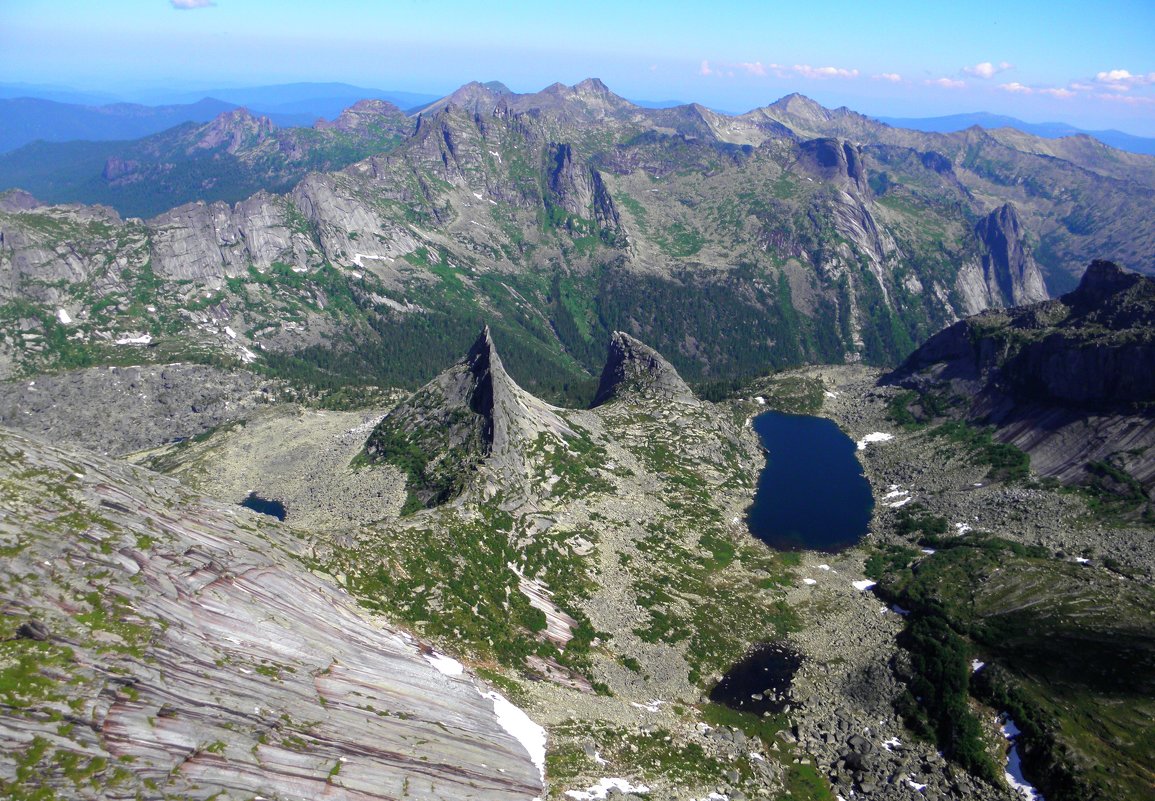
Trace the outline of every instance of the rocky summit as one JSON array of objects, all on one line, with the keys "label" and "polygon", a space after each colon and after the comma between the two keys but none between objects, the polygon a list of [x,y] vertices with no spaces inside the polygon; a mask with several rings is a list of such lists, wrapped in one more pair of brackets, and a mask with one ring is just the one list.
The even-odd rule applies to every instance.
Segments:
[{"label": "rocky summit", "polygon": [[597,406],[615,399],[624,394],[631,393],[682,402],[696,402],[692,392],[673,367],[658,353],[630,335],[623,332],[614,332],[610,339],[607,360],[603,369],[593,405]]},{"label": "rocky summit", "polygon": [[487,495],[503,492],[524,503],[528,473],[524,461],[524,451],[544,435],[560,441],[575,434],[550,406],[523,391],[506,372],[486,326],[465,358],[430,382],[383,419],[366,441],[364,455],[368,462],[389,462],[401,466],[408,474],[412,500],[426,507],[445,503],[460,494],[470,473],[480,469],[486,473]]}]

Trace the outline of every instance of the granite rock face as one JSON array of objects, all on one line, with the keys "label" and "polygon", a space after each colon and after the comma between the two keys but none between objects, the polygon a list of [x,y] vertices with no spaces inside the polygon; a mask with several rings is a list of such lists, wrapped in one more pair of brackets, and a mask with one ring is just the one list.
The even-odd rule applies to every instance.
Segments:
[{"label": "granite rock face", "polygon": [[367,439],[364,452],[370,462],[403,463],[410,472],[410,490],[423,506],[433,506],[453,500],[465,490],[475,472],[481,474],[487,494],[503,491],[512,504],[527,498],[530,488],[530,470],[526,461],[526,451],[543,436],[559,440],[576,435],[554,408],[521,389],[505,371],[487,325],[464,359],[435,378],[387,415]]},{"label": "granite rock face", "polygon": [[0,539],[7,555],[0,566],[6,694],[0,729],[0,794],[36,789],[62,797],[111,798],[135,797],[333,799],[532,799],[541,793],[541,772],[523,744],[506,730],[495,700],[453,663],[379,619],[370,619],[348,595],[298,562],[296,535],[265,517],[211,502],[156,474],[53,447],[5,430],[0,431]]},{"label": "granite rock face", "polygon": [[967,262],[962,268],[956,281],[956,287],[962,297],[967,314],[975,314],[984,309],[1017,306],[1043,301],[1049,298],[1041,270],[1032,255],[1026,242],[1024,230],[1014,206],[1008,202],[989,214],[975,226],[975,235],[984,251],[980,262]]},{"label": "granite rock face", "polygon": [[619,331],[612,334],[608,350],[607,360],[600,378],[599,386],[592,405],[596,407],[627,395],[655,396],[660,399],[693,404],[698,403],[692,391],[669,362],[656,351],[628,334]]}]

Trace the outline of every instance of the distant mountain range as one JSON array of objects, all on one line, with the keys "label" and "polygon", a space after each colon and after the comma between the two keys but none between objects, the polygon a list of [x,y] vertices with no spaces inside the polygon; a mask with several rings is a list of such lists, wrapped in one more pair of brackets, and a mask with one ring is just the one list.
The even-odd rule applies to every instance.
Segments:
[{"label": "distant mountain range", "polygon": [[363,88],[340,83],[300,83],[275,86],[208,90],[174,95],[142,97],[157,104],[115,102],[111,97],[70,91],[63,88],[22,84],[0,84],[0,154],[39,140],[47,142],[133,140],[152,135],[187,122],[204,123],[227,111],[241,106],[268,118],[278,127],[310,127],[320,118],[332,120],[360,100],[383,100],[406,110],[426,104],[436,99],[434,95]]},{"label": "distant mountain range", "polygon": [[975,126],[990,130],[1000,128],[1011,128],[1043,138],[1053,139],[1083,134],[1093,137],[1115,148],[1141,154],[1155,155],[1155,138],[1139,137],[1116,130],[1085,130],[1060,122],[1030,123],[1009,116],[980,112],[924,118],[876,117],[879,121],[892,126],[934,133],[953,133]]}]

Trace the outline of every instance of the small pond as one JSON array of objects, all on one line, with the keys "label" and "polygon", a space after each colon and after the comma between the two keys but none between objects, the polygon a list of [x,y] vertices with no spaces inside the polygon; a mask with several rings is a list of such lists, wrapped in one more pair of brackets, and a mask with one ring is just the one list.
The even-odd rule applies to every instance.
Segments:
[{"label": "small pond", "polygon": [[740,661],[731,667],[709,694],[709,700],[739,711],[752,713],[760,716],[766,712],[775,713],[783,711],[789,702],[787,694],[794,675],[802,661],[800,655],[777,643],[766,643],[756,647]]},{"label": "small pond", "polygon": [[286,510],[284,506],[280,501],[262,498],[251,492],[239,505],[259,513],[274,517],[281,521],[285,520],[286,514]]},{"label": "small pond", "polygon": [[871,489],[858,460],[856,444],[830,419],[766,411],[753,419],[753,426],[768,454],[767,463],[760,476],[754,502],[746,513],[750,532],[777,550],[805,549],[834,552],[853,545],[866,534],[873,508]]}]

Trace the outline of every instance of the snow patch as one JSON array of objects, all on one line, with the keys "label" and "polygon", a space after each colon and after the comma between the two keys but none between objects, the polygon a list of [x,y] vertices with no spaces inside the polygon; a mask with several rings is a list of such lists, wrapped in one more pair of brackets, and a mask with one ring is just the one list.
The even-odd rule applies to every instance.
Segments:
[{"label": "snow patch", "polygon": [[924,554],[928,555],[932,555],[937,552],[936,551],[935,549],[925,548],[924,548],[920,550]]},{"label": "snow patch", "polygon": [[[393,261],[393,257],[365,254],[359,253],[355,253],[352,260],[359,268],[365,269],[363,262],[364,259],[387,261]],[[297,271],[295,267],[293,271]]]},{"label": "snow patch", "polygon": [[827,571],[832,571],[832,568],[827,564],[819,564],[817,567],[822,570]]},{"label": "snow patch", "polygon": [[1082,557],[1077,557],[1073,560],[1080,564],[1085,565],[1090,563],[1090,559]]},{"label": "snow patch", "polygon": [[857,450],[865,450],[868,444],[888,441],[894,438],[893,434],[881,432],[874,432],[867,435],[857,442]]},{"label": "snow patch", "polygon": [[826,390],[828,391],[824,391],[824,396],[828,398],[838,398],[840,393],[836,391],[832,391]]},{"label": "snow patch", "polygon": [[1011,718],[1004,713],[1000,717],[1001,723],[1000,730],[1004,738],[1012,744],[1007,755],[1007,763],[1003,774],[1008,784],[1025,801],[1044,801],[1043,796],[1025,778],[1022,773],[1021,762],[1014,740],[1021,732]]},{"label": "snow patch", "polygon": [[759,405],[766,405],[766,401],[764,397],[760,396],[755,396],[754,401]]},{"label": "snow patch", "polygon": [[660,700],[651,700],[649,703],[643,704],[635,702],[631,702],[631,706],[651,712],[657,712],[662,704],[667,702]]},{"label": "snow patch", "polygon": [[526,713],[494,690],[483,696],[492,700],[499,725],[521,743],[528,753],[532,762],[538,769],[543,782],[545,778],[546,733],[544,729],[533,721]]},{"label": "snow patch", "polygon": [[817,581],[811,578],[804,578],[803,583],[807,585],[813,585],[817,584]]},{"label": "snow patch", "polygon": [[72,319],[67,310],[62,308],[57,310],[56,315],[57,318],[60,323],[66,325],[71,323]]},{"label": "snow patch", "polygon": [[225,326],[224,331],[227,336],[231,339],[236,340],[237,336],[236,332],[229,326]]},{"label": "snow patch", "polygon": [[883,742],[882,746],[888,751],[891,751],[895,748],[901,746],[901,741],[896,737],[891,737],[891,738]]},{"label": "snow patch", "polygon": [[910,495],[910,491],[906,490],[902,490],[892,485],[887,493],[883,496],[883,500],[889,500],[895,498],[899,498]]},{"label": "snow patch", "polygon": [[149,345],[152,341],[151,335],[147,334],[123,337],[114,341],[114,344],[119,345]]},{"label": "snow patch", "polygon": [[877,582],[867,579],[852,582],[853,587],[860,591],[865,591],[876,585]]},{"label": "snow patch", "polygon": [[965,534],[971,531],[972,527],[965,523],[955,523],[954,526],[956,530],[956,534],[961,535]]},{"label": "snow patch", "polygon": [[977,659],[971,659],[971,667],[972,673],[976,673],[984,667],[985,667],[985,662]]},{"label": "snow patch", "polygon": [[890,508],[899,508],[914,500],[913,496],[908,496],[900,500],[887,504],[886,505]]},{"label": "snow patch", "polygon": [[644,785],[634,785],[622,778],[603,778],[585,791],[577,790],[566,791],[564,795],[577,801],[599,801],[606,799],[611,789],[617,789],[620,793],[649,794],[650,788]]},{"label": "snow patch", "polygon": [[927,786],[926,784],[922,784],[915,782],[912,778],[907,778],[907,782],[910,787],[917,791],[921,792],[925,790]]},{"label": "snow patch", "polygon": [[446,655],[435,652],[426,654],[422,654],[423,658],[433,666],[439,672],[447,676],[456,676],[461,675],[464,671],[464,667],[462,663]]}]

